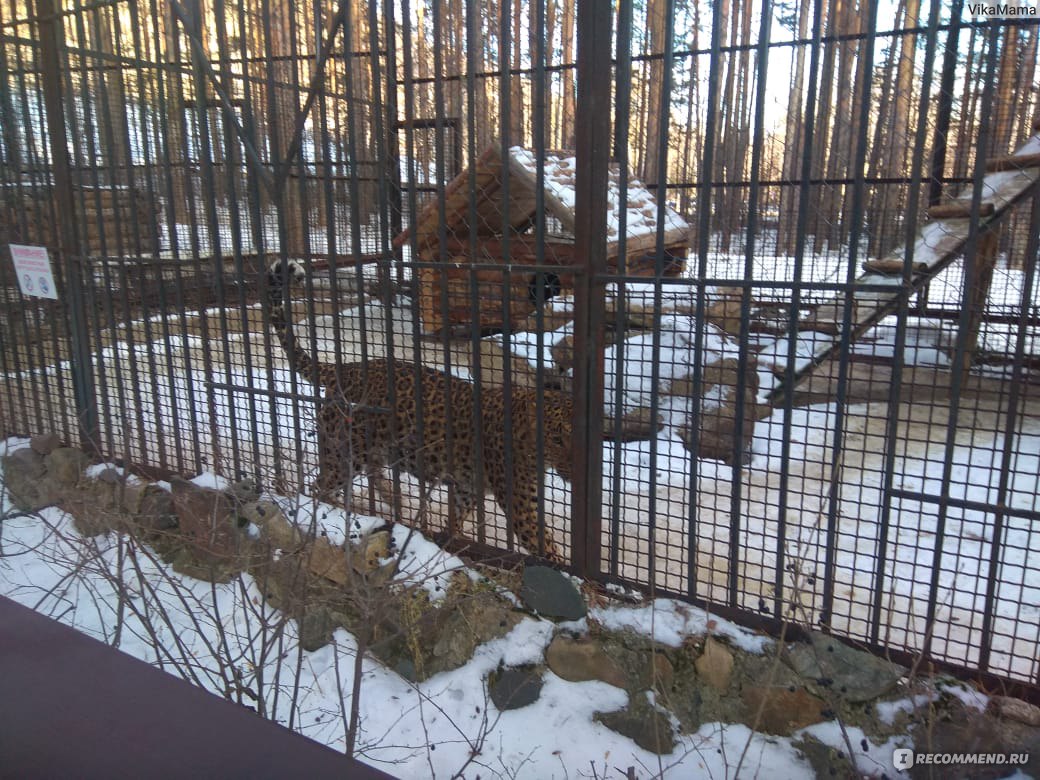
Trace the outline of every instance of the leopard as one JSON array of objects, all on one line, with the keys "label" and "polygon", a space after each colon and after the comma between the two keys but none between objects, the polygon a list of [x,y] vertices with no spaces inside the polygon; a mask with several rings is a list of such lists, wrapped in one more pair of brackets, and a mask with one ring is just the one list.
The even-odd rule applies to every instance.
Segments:
[{"label": "leopard", "polygon": [[[317,411],[318,475],[313,488],[318,497],[332,500],[350,490],[355,475],[364,474],[384,502],[393,507],[393,484],[385,475],[392,466],[412,475],[425,487],[449,485],[449,535],[455,539],[485,493],[489,491],[510,521],[514,537],[530,554],[562,566],[567,562],[551,531],[538,521],[538,494],[544,475],[537,459],[539,432],[542,436],[544,461],[569,482],[572,478],[573,398],[563,390],[479,385],[468,380],[425,365],[381,357],[347,363],[329,363],[314,359],[301,345],[286,309],[287,295],[307,279],[307,271],[298,261],[277,259],[267,268],[267,295],[271,325],[293,371],[322,394]],[[537,415],[540,394],[542,415]]]}]

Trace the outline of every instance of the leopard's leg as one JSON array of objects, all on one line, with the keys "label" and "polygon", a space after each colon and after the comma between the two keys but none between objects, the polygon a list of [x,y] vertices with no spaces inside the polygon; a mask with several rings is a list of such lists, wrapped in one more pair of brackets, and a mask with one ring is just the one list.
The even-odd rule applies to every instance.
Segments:
[{"label": "leopard's leg", "polygon": [[515,485],[511,492],[496,487],[494,492],[496,500],[503,509],[508,508],[515,539],[531,554],[542,555],[548,560],[559,565],[566,565],[567,561],[557,545],[549,528],[544,526],[544,547],[540,547],[540,530],[542,526],[539,520],[537,493],[533,486],[525,485]]},{"label": "leopard's leg", "polygon": [[393,515],[398,514],[395,499],[395,494],[394,485],[391,479],[387,476],[384,468],[366,470],[370,485],[374,488],[376,493],[389,509],[391,517],[395,520],[398,519]]},{"label": "leopard's leg", "polygon": [[475,510],[477,502],[477,497],[471,488],[455,483],[453,487],[451,504],[449,508],[449,517],[448,530],[452,537],[461,537],[464,524]]}]

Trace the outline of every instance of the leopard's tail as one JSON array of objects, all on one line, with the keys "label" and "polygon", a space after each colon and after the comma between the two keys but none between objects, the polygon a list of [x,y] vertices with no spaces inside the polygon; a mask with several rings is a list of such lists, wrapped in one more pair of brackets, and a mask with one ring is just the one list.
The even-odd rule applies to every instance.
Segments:
[{"label": "leopard's tail", "polygon": [[321,383],[324,364],[315,361],[304,349],[296,337],[293,326],[286,309],[286,300],[288,289],[293,281],[300,283],[306,279],[306,272],[300,264],[293,260],[276,259],[268,268],[267,277],[267,295],[270,311],[271,322],[281,345],[294,370],[305,380],[314,383]]}]

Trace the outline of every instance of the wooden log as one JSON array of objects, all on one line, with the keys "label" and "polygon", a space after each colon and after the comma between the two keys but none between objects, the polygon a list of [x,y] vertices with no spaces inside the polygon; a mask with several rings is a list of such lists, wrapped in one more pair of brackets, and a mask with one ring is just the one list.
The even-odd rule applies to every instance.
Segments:
[{"label": "wooden log", "polygon": [[1040,153],[1032,153],[1034,154],[1016,155],[1012,155],[1004,157],[994,158],[986,162],[985,169],[987,173],[1013,171],[1017,171],[1029,168],[1040,167]]},{"label": "wooden log", "polygon": [[[957,201],[948,203],[940,204],[931,207],[928,212],[928,216],[932,219],[940,219],[971,218],[971,206],[970,202]],[[979,208],[979,217],[989,217],[993,215],[995,211],[995,205],[991,202],[982,202]]]},{"label": "wooden log", "polygon": [[969,293],[969,312],[968,331],[966,335],[963,375],[964,380],[968,380],[977,347],[979,331],[989,293],[999,245],[998,235],[997,231],[989,231],[979,236],[973,269],[972,278],[966,282],[970,284]]},{"label": "wooden log", "polygon": [[[889,275],[899,275],[903,273],[904,267],[904,261],[900,259],[890,258],[867,261],[862,264],[863,270],[868,272]],[[923,263],[913,263],[911,269],[912,273],[922,273],[928,270],[927,264]]]}]

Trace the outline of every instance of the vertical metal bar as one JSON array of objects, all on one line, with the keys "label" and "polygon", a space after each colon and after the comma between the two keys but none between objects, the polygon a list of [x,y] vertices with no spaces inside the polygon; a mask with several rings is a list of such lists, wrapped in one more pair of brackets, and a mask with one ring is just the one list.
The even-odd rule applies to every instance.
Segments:
[{"label": "vertical metal bar", "polygon": [[[698,218],[695,323],[705,322],[707,268],[710,240],[712,201],[712,178],[715,162],[715,146],[718,135],[718,115],[712,108],[718,99],[722,51],[722,31],[719,22],[721,0],[715,0],[712,5],[713,21],[711,27],[707,111],[704,133],[700,183],[697,196]],[[689,597],[695,597],[697,541],[697,529],[700,477],[698,466],[698,455],[700,444],[700,425],[692,425],[688,445],[690,453],[690,472],[687,520],[688,550],[687,583]],[[694,363],[691,377],[694,389],[702,387],[705,328],[697,327],[694,334]],[[737,575],[739,552],[735,541],[731,539],[728,563],[727,604],[732,607],[737,604]]]},{"label": "vertical metal bar", "polygon": [[600,551],[602,490],[603,338],[602,325],[605,309],[605,291],[608,165],[611,145],[610,124],[610,105],[611,18],[595,0],[577,0],[577,73],[578,94],[576,116],[575,252],[582,265],[575,268],[576,295],[574,388],[575,392],[575,418],[573,432],[574,474],[572,508],[572,539],[573,563],[579,575],[588,576],[600,573]]},{"label": "vertical metal bar", "polygon": [[36,20],[41,48],[41,60],[43,67],[43,86],[54,179],[54,197],[59,200],[62,217],[58,231],[60,260],[65,270],[69,310],[72,375],[81,446],[86,450],[95,447],[99,440],[99,423],[95,399],[93,367],[84,299],[84,287],[77,235],[77,214],[73,198],[62,90],[61,64],[64,60],[64,31],[59,0],[36,0]]},{"label": "vertical metal bar", "polygon": [[[386,190],[390,160],[387,155],[387,128],[394,126],[384,121],[382,100],[383,88],[381,83],[382,73],[379,63],[380,50],[378,4],[376,0],[369,0],[369,44],[371,52],[370,65],[372,98],[375,106],[372,117],[376,161],[378,169],[376,187],[377,192],[378,244],[378,268],[381,297],[384,308],[384,350],[392,374],[396,367],[393,312],[393,298],[390,263],[392,257],[388,232],[390,221],[390,193]],[[392,511],[395,519],[401,516],[401,465],[395,459],[390,465],[392,481],[393,503]],[[392,411],[397,409],[397,386],[392,377],[387,377],[388,404]],[[398,418],[396,412],[390,412],[389,419],[391,441],[399,441]],[[394,28],[390,24],[386,29],[386,39],[394,37]]]},{"label": "vertical metal bar", "polygon": [[1024,264],[1025,270],[1022,288],[1020,316],[1017,329],[1011,383],[1005,419],[996,501],[994,505],[994,520],[986,579],[986,588],[978,663],[980,669],[989,670],[1000,567],[1004,551],[1006,521],[1013,461],[1016,454],[1013,444],[1021,417],[1020,406],[1026,399],[1024,362],[1030,309],[1034,306],[1034,294],[1038,261],[1040,257],[1040,191],[1032,197],[1026,253]]},{"label": "vertical metal bar", "polygon": [[[653,360],[651,372],[650,420],[657,420],[660,407],[660,376],[661,324],[663,307],[664,237],[666,221],[668,141],[674,46],[674,23],[675,7],[674,0],[664,0],[664,46],[659,105],[656,172],[657,224],[654,267],[653,322],[659,326],[653,328],[651,339]],[[656,549],[659,436],[651,436],[649,451],[648,520],[647,535],[648,551],[646,565],[651,590],[656,583],[657,553]],[[623,211],[627,211],[627,187],[619,192]],[[648,25],[656,25],[656,20],[648,20]]]},{"label": "vertical metal bar", "polygon": [[[633,7],[633,0],[620,0],[618,7],[615,86],[614,156],[619,166],[618,185],[619,193],[627,193],[629,177],[629,154],[628,139],[631,129],[631,87]],[[620,562],[622,475],[622,448],[619,435],[615,435],[612,448],[611,493],[608,574],[617,577]],[[623,342],[609,347],[613,351],[615,367],[612,406],[614,413],[613,427],[616,434],[620,434],[620,420],[624,397],[625,355]],[[628,208],[619,208],[618,215],[617,275],[622,276],[626,273],[628,219]],[[625,323],[625,283],[619,280],[615,285],[614,316],[614,331],[623,334]]]},{"label": "vertical metal bar", "polygon": [[[768,62],[771,26],[763,21],[760,27],[756,63],[756,85],[755,108],[748,202],[748,221],[746,237],[743,280],[746,284],[741,290],[739,336],[739,359],[742,366],[748,365],[751,302],[759,211],[764,134]],[[744,420],[746,408],[747,371],[739,370],[737,375],[732,458],[732,478],[730,486],[730,533],[736,535],[739,531],[742,512],[743,463],[747,454],[743,450]],[[774,615],[782,617],[781,589],[775,586],[776,581],[782,580],[784,568],[782,560],[777,560],[774,582]],[[773,0],[762,0],[761,20],[770,20],[773,15]]]},{"label": "vertical metal bar", "polygon": [[[793,421],[793,400],[795,369],[795,354],[797,338],[797,312],[800,308],[802,292],[802,279],[808,231],[810,185],[815,134],[815,116],[822,42],[823,0],[814,0],[809,77],[804,118],[805,129],[798,194],[798,211],[794,265],[792,276],[792,298],[787,332],[788,348],[784,379],[781,464],[777,505],[777,535],[775,551],[777,561],[783,561],[787,532],[787,514],[790,489],[791,467],[791,448]],[[778,573],[777,582],[782,579]],[[779,566],[781,573],[785,567]]]},{"label": "vertical metal bar", "polygon": [[[473,449],[478,455],[474,491],[477,497],[476,517],[479,541],[484,541],[486,525],[485,496],[487,483],[483,454],[484,447],[483,410],[484,403],[482,362],[480,358],[481,336],[479,283],[475,269],[471,264],[468,278],[471,304],[471,336],[474,358],[472,365],[474,401],[472,428],[474,435]],[[480,25],[480,3],[468,0],[465,7],[466,19],[466,76],[467,110],[466,144],[468,161],[468,185],[470,196],[467,200],[467,225],[474,226],[478,224],[476,195],[478,186],[476,162],[478,155],[476,136],[477,128],[476,82],[478,67],[477,53],[481,44]],[[475,260],[480,257],[478,231],[470,228],[468,236],[469,257]],[[454,165],[461,166],[461,156],[456,148]],[[456,145],[462,143],[461,132],[455,132]],[[511,539],[511,528],[507,528],[507,548]]]},{"label": "vertical metal bar", "polygon": [[[208,111],[208,93],[207,62],[201,57],[204,25],[201,0],[189,0],[188,5],[191,15],[191,29],[186,31],[187,36],[196,38],[200,45],[191,47],[191,59],[193,70],[202,190],[200,197],[203,201],[210,253],[222,333],[227,334],[223,270],[222,247],[219,222],[216,210],[216,193]],[[223,475],[225,467],[217,403],[211,377],[214,372],[212,348],[208,324],[204,312],[200,305],[199,322],[203,340],[202,347],[204,368],[207,378],[206,395],[213,460],[211,465],[215,473]],[[228,395],[228,420],[232,430],[226,432],[231,445],[233,473],[240,470],[236,415],[232,395]],[[229,388],[233,384],[226,349],[222,360],[225,385]],[[196,259],[196,271],[201,273],[201,264]]]},{"label": "vertical metal bar", "polygon": [[[865,201],[865,186],[864,174],[866,167],[870,101],[869,94],[864,94],[858,110],[858,134],[853,165],[854,177],[853,194],[850,206],[852,214],[849,240],[849,254],[844,282],[840,357],[835,403],[835,419],[831,448],[835,458],[828,466],[830,473],[827,490],[827,513],[824,552],[823,596],[818,618],[820,625],[830,626],[837,574],[836,567],[837,559],[839,508],[841,498],[843,454],[848,391],[849,358],[852,339],[854,291],[864,221],[861,217]],[[865,25],[868,31],[863,50],[857,59],[862,62],[863,73],[872,73],[876,37],[878,6],[877,0],[868,0],[868,10]],[[924,94],[928,94],[931,75],[930,63],[934,53],[934,34],[926,57]],[[920,175],[921,149],[917,148],[915,174]],[[937,2],[933,2],[933,10],[937,9]],[[918,188],[914,188],[915,199]]]},{"label": "vertical metal bar", "polygon": [[[930,654],[936,616],[940,603],[939,589],[949,507],[950,490],[964,377],[963,367],[967,358],[966,350],[967,332],[970,317],[969,306],[971,292],[966,285],[958,325],[958,335],[951,368],[952,380],[949,404],[950,410],[943,456],[942,483],[943,487],[938,503],[933,560],[929,585],[925,624],[926,631],[920,651],[924,657]],[[964,249],[964,279],[972,279],[980,238],[980,208],[983,196],[983,182],[985,174],[985,156],[982,150],[988,149],[991,131],[993,106],[995,101],[998,43],[1001,27],[995,22],[989,22],[979,138],[976,148],[980,151],[974,162],[969,238]]]}]

